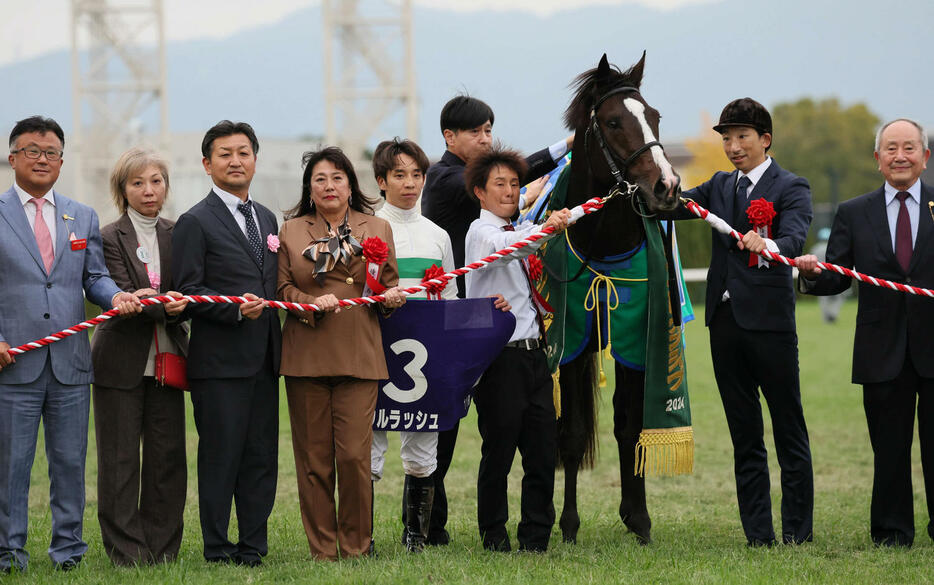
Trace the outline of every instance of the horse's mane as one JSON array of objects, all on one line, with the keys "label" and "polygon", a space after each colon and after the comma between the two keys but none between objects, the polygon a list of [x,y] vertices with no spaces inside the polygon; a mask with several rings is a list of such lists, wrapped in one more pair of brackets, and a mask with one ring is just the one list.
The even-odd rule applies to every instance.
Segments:
[{"label": "horse's mane", "polygon": [[641,74],[634,80],[633,70],[640,64],[636,64],[623,72],[615,65],[609,65],[609,72],[604,72],[605,78],[601,78],[599,66],[584,72],[576,77],[569,86],[576,91],[564,113],[564,119],[567,129],[572,131],[585,126],[589,122],[590,112],[598,96],[597,91],[598,86],[603,93],[624,85],[632,85],[638,88],[641,83]]}]

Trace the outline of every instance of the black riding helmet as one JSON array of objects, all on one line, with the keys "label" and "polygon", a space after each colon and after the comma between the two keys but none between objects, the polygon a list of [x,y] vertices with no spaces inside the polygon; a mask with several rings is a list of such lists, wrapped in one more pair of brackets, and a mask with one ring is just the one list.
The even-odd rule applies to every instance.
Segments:
[{"label": "black riding helmet", "polygon": [[719,123],[713,127],[714,132],[722,132],[726,127],[737,126],[753,127],[759,134],[772,134],[772,119],[767,109],[760,103],[747,97],[734,100],[725,106],[720,116]]}]

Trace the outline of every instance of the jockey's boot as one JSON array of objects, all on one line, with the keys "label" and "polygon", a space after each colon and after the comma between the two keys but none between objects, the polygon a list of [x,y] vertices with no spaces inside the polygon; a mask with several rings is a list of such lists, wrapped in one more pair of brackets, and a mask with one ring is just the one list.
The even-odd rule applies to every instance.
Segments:
[{"label": "jockey's boot", "polygon": [[431,477],[420,478],[406,475],[405,480],[406,524],[405,528],[406,534],[406,540],[405,544],[408,551],[413,552],[420,552],[424,549],[428,535],[434,492],[434,483]]}]

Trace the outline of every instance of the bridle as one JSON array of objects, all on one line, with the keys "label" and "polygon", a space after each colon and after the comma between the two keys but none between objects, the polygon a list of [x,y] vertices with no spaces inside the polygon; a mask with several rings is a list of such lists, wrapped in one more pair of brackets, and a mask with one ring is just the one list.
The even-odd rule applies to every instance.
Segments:
[{"label": "bridle", "polygon": [[585,150],[588,150],[588,141],[590,134],[594,136],[615,181],[616,185],[610,195],[622,194],[630,199],[638,189],[638,185],[630,183],[625,178],[629,167],[644,153],[654,146],[664,149],[663,145],[657,140],[646,143],[637,149],[624,160],[620,161],[617,155],[608,148],[596,114],[605,101],[615,95],[622,93],[633,93],[639,96],[639,88],[632,86],[620,86],[609,91],[596,100],[590,112],[590,123],[585,133]]}]

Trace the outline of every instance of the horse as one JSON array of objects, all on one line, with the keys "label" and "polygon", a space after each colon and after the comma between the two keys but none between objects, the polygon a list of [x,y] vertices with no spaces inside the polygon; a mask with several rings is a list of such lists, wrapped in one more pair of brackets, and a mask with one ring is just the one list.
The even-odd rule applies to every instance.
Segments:
[{"label": "horse", "polygon": [[[566,205],[570,208],[591,198],[617,190],[618,195],[609,201],[599,213],[585,216],[567,229],[568,240],[583,258],[585,265],[620,256],[639,248],[646,237],[641,215],[672,211],[678,206],[680,192],[680,178],[668,160],[658,139],[659,113],[646,102],[640,92],[645,60],[644,51],[642,58],[625,72],[609,64],[605,53],[597,67],[579,75],[570,86],[576,91],[564,115],[566,126],[575,133],[570,164]],[[559,524],[564,542],[576,543],[580,522],[577,506],[577,478],[579,470],[593,465],[596,442],[598,384],[596,377],[595,354],[599,350],[597,336],[591,331],[590,339],[581,355],[560,367],[561,415],[558,421],[558,462],[565,472],[564,502]],[[644,477],[635,473],[635,448],[642,428],[645,373],[616,362],[615,366],[614,417],[614,434],[618,444],[621,481],[620,519],[642,544],[650,543],[651,520],[646,505]],[[568,299],[569,304],[584,299]]]}]

